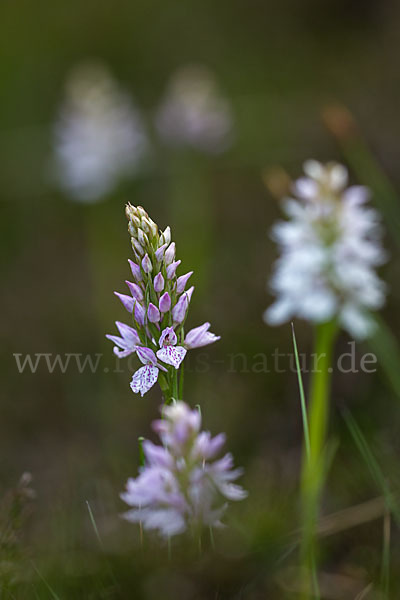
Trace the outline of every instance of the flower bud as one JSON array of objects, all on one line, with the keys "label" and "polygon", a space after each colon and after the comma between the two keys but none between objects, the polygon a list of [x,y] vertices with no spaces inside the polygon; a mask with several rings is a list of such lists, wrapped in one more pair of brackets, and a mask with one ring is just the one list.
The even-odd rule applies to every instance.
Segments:
[{"label": "flower bud", "polygon": [[168,279],[172,279],[175,275],[176,270],[179,265],[180,265],[181,261],[182,260],[179,260],[172,263],[168,266],[166,270],[166,274]]},{"label": "flower bud", "polygon": [[138,239],[139,243],[145,248],[149,246],[149,241],[148,237],[140,227],[137,231]]},{"label": "flower bud", "polygon": [[155,222],[150,219],[149,217],[148,222],[149,220],[150,233],[152,236],[153,237],[157,236],[158,232],[158,228]]},{"label": "flower bud", "polygon": [[193,271],[191,271],[186,274],[179,277],[178,277],[176,285],[176,292],[179,294],[183,292],[185,288],[187,282],[193,273]]},{"label": "flower bud", "polygon": [[143,218],[141,222],[141,227],[143,231],[147,234],[150,232],[150,227],[148,218]]},{"label": "flower bud", "polygon": [[164,262],[166,266],[170,265],[174,260],[175,256],[176,248],[174,241],[169,246],[165,252],[164,257]]},{"label": "flower bud", "polygon": [[165,250],[167,246],[167,244],[163,244],[155,253],[156,260],[159,262],[161,262],[163,258]]},{"label": "flower bud", "polygon": [[144,298],[143,292],[141,288],[135,283],[129,282],[131,281],[126,281],[126,283],[132,295],[132,297],[140,302],[142,302]]},{"label": "flower bud", "polygon": [[169,225],[164,231],[160,237],[160,245],[165,244],[163,243],[170,244],[171,240],[171,231]]},{"label": "flower bud", "polygon": [[134,301],[135,302],[133,298],[124,294],[118,293],[119,292],[114,292],[114,293],[119,299],[127,311],[132,314],[134,305]]},{"label": "flower bud", "polygon": [[145,252],[143,247],[135,238],[131,238],[132,246],[133,248],[139,256],[144,256]]},{"label": "flower bud", "polygon": [[169,311],[171,307],[171,300],[170,295],[166,291],[161,297],[159,301],[159,308],[161,312],[161,313],[165,313]]},{"label": "flower bud", "polygon": [[172,311],[173,322],[176,324],[180,324],[184,321],[189,303],[188,294],[186,291],[179,299],[177,303],[174,307]]},{"label": "flower bud", "polygon": [[147,252],[142,261],[142,267],[144,272],[148,274],[149,273],[152,271],[152,265],[151,260],[148,255]]},{"label": "flower bud", "polygon": [[136,281],[142,281],[142,276],[140,267],[135,263],[132,260],[128,259],[128,260],[132,273],[133,276]]},{"label": "flower bud", "polygon": [[154,290],[158,293],[162,292],[164,288],[165,282],[161,272],[157,274],[154,279]]},{"label": "flower bud", "polygon": [[154,304],[150,303],[148,308],[147,317],[148,315],[148,320],[152,323],[158,323],[160,320],[160,312],[159,310]]},{"label": "flower bud", "polygon": [[134,317],[137,322],[140,326],[144,326],[145,312],[145,311],[143,307],[138,300],[134,300]]}]

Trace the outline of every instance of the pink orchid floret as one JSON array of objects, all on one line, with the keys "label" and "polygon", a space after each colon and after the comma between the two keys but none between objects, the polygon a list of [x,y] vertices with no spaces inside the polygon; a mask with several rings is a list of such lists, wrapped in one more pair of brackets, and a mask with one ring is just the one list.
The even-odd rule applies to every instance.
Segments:
[{"label": "pink orchid floret", "polygon": [[202,325],[192,329],[187,333],[184,342],[186,348],[190,349],[202,347],[218,341],[220,337],[208,331],[211,324],[207,322]]},{"label": "pink orchid floret", "polygon": [[126,357],[136,351],[136,346],[140,343],[140,339],[136,331],[131,327],[116,320],[116,324],[119,331],[121,337],[113,335],[107,334],[106,338],[114,342],[116,345],[113,350],[115,355],[121,358]]},{"label": "pink orchid floret", "polygon": [[173,327],[166,327],[163,331],[160,337],[159,344],[160,348],[157,352],[157,357],[162,361],[178,369],[184,359],[187,351],[183,346],[177,346],[177,337]]},{"label": "pink orchid floret", "polygon": [[130,478],[127,483],[126,491],[121,494],[121,498],[132,508],[122,516],[129,521],[141,523],[144,529],[157,530],[165,539],[189,529],[198,530],[201,526],[216,527],[223,525],[220,520],[227,507],[226,500],[242,501],[248,494],[242,487],[233,483],[242,473],[241,469],[233,469],[233,457],[229,453],[219,460],[211,461],[220,451],[225,441],[225,434],[220,434],[212,438],[209,432],[201,431],[201,416],[198,410],[193,410],[182,401],[162,409],[163,419],[153,423],[153,427],[158,433],[163,445],[158,446],[147,440],[143,444],[145,465],[136,479]]},{"label": "pink orchid floret", "polygon": [[160,369],[166,372],[166,370],[162,365],[158,364],[154,352],[149,348],[137,346],[135,350],[139,359],[144,365],[135,372],[132,378],[130,385],[131,388],[134,393],[140,393],[142,397],[146,394],[157,381]]}]

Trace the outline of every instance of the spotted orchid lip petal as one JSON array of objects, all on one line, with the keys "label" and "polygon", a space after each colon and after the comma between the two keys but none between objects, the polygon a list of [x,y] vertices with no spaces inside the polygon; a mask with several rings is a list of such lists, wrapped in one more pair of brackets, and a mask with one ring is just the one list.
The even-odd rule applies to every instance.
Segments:
[{"label": "spotted orchid lip petal", "polygon": [[130,385],[131,388],[134,393],[140,393],[142,397],[146,393],[151,389],[156,382],[158,378],[159,370],[156,366],[147,364],[136,371],[133,376]]},{"label": "spotted orchid lip petal", "polygon": [[185,357],[187,351],[184,347],[178,346],[167,345],[157,351],[157,358],[167,364],[171,365],[177,369],[179,368],[181,364]]}]

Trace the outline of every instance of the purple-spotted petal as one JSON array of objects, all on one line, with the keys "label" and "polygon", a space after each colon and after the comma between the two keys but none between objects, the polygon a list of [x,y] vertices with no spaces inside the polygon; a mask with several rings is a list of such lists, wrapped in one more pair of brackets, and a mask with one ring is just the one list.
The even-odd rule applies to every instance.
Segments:
[{"label": "purple-spotted petal", "polygon": [[155,366],[151,365],[145,365],[137,370],[134,374],[131,381],[130,386],[134,393],[140,393],[142,397],[155,384],[158,378],[159,369]]},{"label": "purple-spotted petal", "polygon": [[180,365],[184,359],[186,354],[186,349],[180,346],[175,346],[167,345],[157,351],[157,358],[162,361],[178,369]]}]

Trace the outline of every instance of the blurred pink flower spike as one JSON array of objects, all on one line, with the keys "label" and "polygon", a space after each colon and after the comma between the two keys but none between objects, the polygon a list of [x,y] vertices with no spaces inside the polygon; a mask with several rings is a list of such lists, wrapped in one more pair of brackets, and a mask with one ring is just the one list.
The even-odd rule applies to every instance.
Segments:
[{"label": "blurred pink flower spike", "polygon": [[127,325],[121,322],[117,321],[116,324],[119,331],[121,335],[121,337],[108,334],[107,333],[106,338],[114,342],[116,345],[113,350],[115,355],[121,358],[126,357],[136,351],[136,346],[140,343],[140,339],[137,333],[134,329]]},{"label": "blurred pink flower spike", "polygon": [[134,374],[131,381],[130,386],[134,393],[140,393],[142,397],[146,394],[157,381],[160,369],[166,371],[164,367],[158,364],[155,354],[151,349],[143,347],[136,347],[136,353],[141,362],[145,365],[137,370]]},{"label": "blurred pink flower spike", "polygon": [[176,346],[177,342],[177,337],[172,327],[168,327],[163,330],[159,340],[160,350],[157,351],[157,357],[162,361],[178,369],[185,357],[187,350],[181,346]]},{"label": "blurred pink flower spike", "polygon": [[202,325],[198,327],[191,329],[187,334],[184,341],[185,347],[188,349],[192,349],[202,347],[218,341],[220,337],[208,331],[211,324],[207,322]]}]

